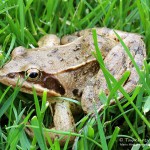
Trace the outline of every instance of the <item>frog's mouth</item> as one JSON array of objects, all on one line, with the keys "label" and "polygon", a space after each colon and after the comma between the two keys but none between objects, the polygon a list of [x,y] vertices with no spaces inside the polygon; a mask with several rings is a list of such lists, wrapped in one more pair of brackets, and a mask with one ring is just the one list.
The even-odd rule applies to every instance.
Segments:
[{"label": "frog's mouth", "polygon": [[65,92],[64,88],[58,80],[53,76],[52,75],[46,76],[41,77],[39,80],[34,81],[26,79],[26,81],[23,74],[25,74],[22,72],[20,73],[10,73],[6,75],[0,76],[0,82],[6,85],[10,86],[11,85],[14,89],[16,86],[20,86],[20,91],[31,94],[33,93],[33,86],[36,89],[37,95],[41,96],[43,93],[43,91],[47,91],[47,95],[50,96],[60,96],[65,94]]}]

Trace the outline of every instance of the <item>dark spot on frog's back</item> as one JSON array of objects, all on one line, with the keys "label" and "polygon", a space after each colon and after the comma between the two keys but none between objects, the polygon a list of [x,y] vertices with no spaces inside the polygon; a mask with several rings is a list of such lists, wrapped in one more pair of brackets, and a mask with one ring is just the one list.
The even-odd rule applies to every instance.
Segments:
[{"label": "dark spot on frog's back", "polygon": [[76,96],[78,94],[79,90],[77,89],[75,89],[71,92]]},{"label": "dark spot on frog's back", "polygon": [[71,50],[76,51],[81,50],[81,44],[78,44]]},{"label": "dark spot on frog's back", "polygon": [[58,48],[53,48],[55,49],[51,49],[53,50],[50,52],[55,53],[58,51]]},{"label": "dark spot on frog's back", "polygon": [[58,80],[58,79],[51,75],[47,75],[49,76],[46,76],[42,79],[44,84],[44,87],[50,90],[52,90],[56,92],[61,94],[62,95],[66,94],[65,93],[65,90],[63,86]]},{"label": "dark spot on frog's back", "polygon": [[61,56],[57,56],[57,57],[59,61],[63,61],[64,60]]},{"label": "dark spot on frog's back", "polygon": [[79,97],[83,96],[82,95],[82,91],[79,92],[79,89],[74,89],[72,92],[74,96]]},{"label": "dark spot on frog's back", "polygon": [[51,52],[47,54],[47,57],[51,57],[52,56]]}]

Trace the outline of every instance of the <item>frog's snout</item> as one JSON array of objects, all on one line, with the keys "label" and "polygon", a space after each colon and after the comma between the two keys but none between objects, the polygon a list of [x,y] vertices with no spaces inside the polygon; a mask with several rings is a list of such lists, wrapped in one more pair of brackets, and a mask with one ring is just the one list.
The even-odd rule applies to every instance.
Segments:
[{"label": "frog's snout", "polygon": [[0,81],[1,79],[1,78],[7,75],[7,73],[6,69],[2,68],[0,68]]}]

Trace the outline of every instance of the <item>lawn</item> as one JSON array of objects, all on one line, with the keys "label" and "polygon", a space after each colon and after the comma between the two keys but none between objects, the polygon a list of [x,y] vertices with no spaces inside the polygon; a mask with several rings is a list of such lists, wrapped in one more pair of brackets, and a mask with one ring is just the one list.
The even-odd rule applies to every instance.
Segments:
[{"label": "lawn", "polygon": [[[24,150],[28,149],[32,150],[39,149],[45,150],[48,149],[57,150],[61,149],[65,150],[75,148],[73,149],[88,150],[97,150],[101,149],[106,150],[122,150],[126,149],[139,150],[143,149],[148,150],[150,149],[150,83],[150,66],[149,62],[150,58],[150,44],[149,40],[150,36],[150,0],[95,0],[91,1],[81,0],[33,0],[0,0],[0,66],[2,67],[10,58],[11,51],[18,46],[23,46],[27,48],[32,48],[37,47],[38,40],[44,35],[48,33],[55,34],[60,37],[64,35],[73,33],[87,28],[100,27],[106,27],[124,31],[137,33],[143,36],[143,39],[146,44],[147,54],[147,58],[144,62],[143,70],[136,69],[140,78],[139,83],[133,92],[129,94],[124,91],[121,85],[126,80],[129,75],[129,71],[125,73],[118,83],[111,74],[103,66],[103,72],[111,82],[113,88],[107,98],[103,92],[98,96],[108,102],[111,98],[115,99],[116,104],[111,106],[107,105],[102,112],[92,115],[83,113],[75,117],[77,132],[75,133],[65,132],[52,130],[48,128],[52,121],[52,115],[46,101],[46,92],[43,93],[43,97],[37,97],[35,90],[33,88],[33,95],[21,93],[18,86],[14,89],[0,84],[0,149],[5,150],[15,150],[13,149]],[[45,139],[42,132],[47,132],[45,131],[60,133],[63,137],[63,133],[69,135],[64,146],[60,147],[59,138],[56,138],[54,142],[46,135]],[[26,127],[32,127],[34,133],[33,138],[29,137],[25,131]],[[124,97],[119,102],[116,96],[117,89],[123,92]],[[76,137],[74,145],[69,144],[69,139],[71,135]],[[96,49],[96,56],[101,64],[104,62],[101,60],[99,50]],[[93,37],[96,44],[96,35],[94,31]],[[135,67],[134,60],[130,57]],[[129,49],[125,48],[127,54]]]}]

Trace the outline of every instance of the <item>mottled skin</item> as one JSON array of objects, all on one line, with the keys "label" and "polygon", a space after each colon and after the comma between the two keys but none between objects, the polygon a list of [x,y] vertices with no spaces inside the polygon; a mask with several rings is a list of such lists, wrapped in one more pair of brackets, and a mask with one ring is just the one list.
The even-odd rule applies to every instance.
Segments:
[{"label": "mottled skin", "polygon": [[[22,47],[19,47],[13,50],[12,57],[10,61],[6,63],[0,71],[0,80],[3,84],[15,86],[19,76],[21,82],[26,75],[31,75],[23,84],[21,91],[28,93],[32,93],[33,84],[38,94],[38,95],[42,95],[43,91],[47,89],[48,96],[62,96],[72,98],[81,101],[82,109],[87,113],[94,112],[93,105],[93,99],[95,102],[97,110],[101,107],[101,103],[97,96],[101,88],[108,96],[109,93],[105,79],[103,74],[96,60],[92,55],[92,51],[96,51],[94,49],[92,34],[91,29],[87,29],[82,31],[74,33],[73,35],[65,36],[60,40],[57,36],[53,35],[47,35],[42,38],[39,42],[39,48],[30,49],[26,49]],[[123,85],[126,91],[130,92],[134,89],[138,82],[139,78],[130,60],[116,36],[112,29],[104,28],[96,28],[97,32],[98,40],[98,44],[103,56],[105,64],[107,68],[113,75],[117,80],[120,79],[122,75],[127,69],[131,71],[130,77],[127,82]],[[64,101],[53,100],[49,98],[49,104],[54,103],[52,108],[54,116],[54,128],[58,130],[69,131],[75,131],[74,124],[74,120],[72,114],[80,113],[80,108],[74,104]],[[142,67],[144,58],[146,57],[146,52],[144,43],[139,35],[131,33],[120,31],[116,31],[120,36],[128,47],[140,69]],[[51,138],[55,138],[55,136],[60,136],[55,134],[50,133]],[[62,144],[65,140],[65,137],[63,142],[62,139]]]}]

